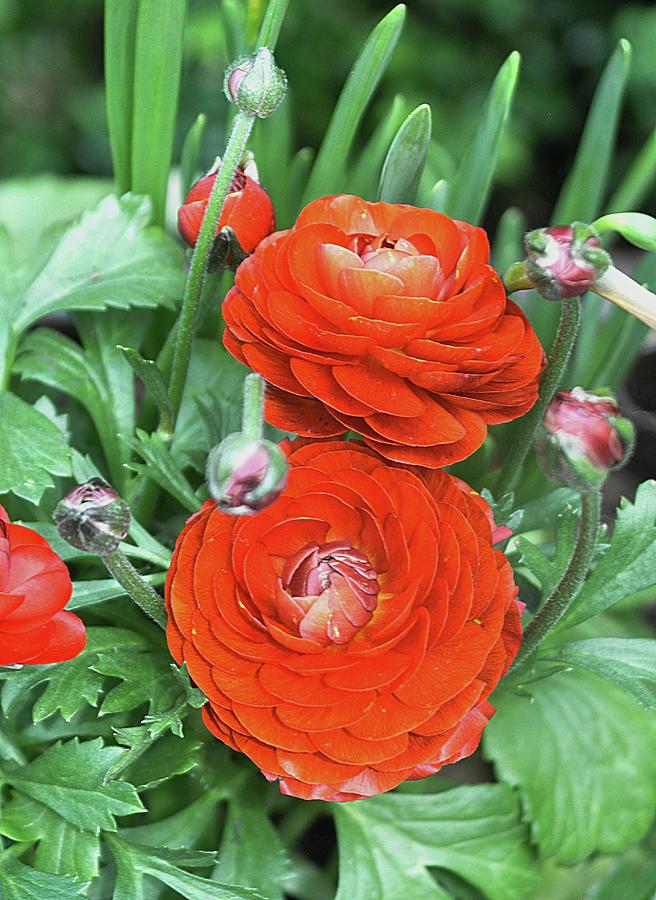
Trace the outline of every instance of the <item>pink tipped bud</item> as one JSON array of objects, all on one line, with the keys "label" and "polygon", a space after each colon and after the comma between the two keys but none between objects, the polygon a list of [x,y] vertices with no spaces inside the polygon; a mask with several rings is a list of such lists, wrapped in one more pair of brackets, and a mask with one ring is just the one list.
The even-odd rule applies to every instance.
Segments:
[{"label": "pink tipped bud", "polygon": [[236,433],[228,436],[212,450],[208,459],[207,478],[210,492],[222,510],[233,515],[243,515],[255,513],[269,505],[278,497],[287,483],[287,458],[278,445],[268,440],[254,439],[242,433]]},{"label": "pink tipped bud", "polygon": [[593,286],[595,280],[601,276],[611,264],[610,256],[602,249],[598,236],[590,226],[576,221],[573,225],[564,225],[534,230],[525,236],[525,247],[527,255],[526,275],[544,298],[551,300],[560,300],[582,295]]},{"label": "pink tipped bud", "polygon": [[53,518],[60,534],[69,544],[78,549],[101,556],[114,552],[127,535],[130,526],[131,516],[128,505],[109,484],[100,478],[95,478],[74,488],[57,504],[53,513]]},{"label": "pink tipped bud", "polygon": [[536,448],[541,465],[549,477],[560,483],[581,490],[597,489],[604,481],[608,472],[623,465],[629,457],[634,441],[634,428],[632,423],[622,415],[613,397],[589,392],[576,386],[571,392],[561,392],[556,395],[549,406],[542,426],[536,440]]},{"label": "pink tipped bud", "polygon": [[243,55],[227,68],[224,79],[224,92],[228,100],[236,104],[240,111],[247,115],[265,118],[271,115],[283,100],[286,92],[287,82],[285,73],[276,65],[271,51],[266,47],[260,47],[255,53]]}]

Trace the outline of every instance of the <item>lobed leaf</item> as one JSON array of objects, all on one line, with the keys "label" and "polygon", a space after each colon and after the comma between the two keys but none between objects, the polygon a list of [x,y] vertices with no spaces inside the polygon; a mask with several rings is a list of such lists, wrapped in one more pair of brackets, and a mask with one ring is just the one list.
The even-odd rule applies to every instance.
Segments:
[{"label": "lobed leaf", "polygon": [[41,872],[14,859],[0,857],[0,887],[3,900],[68,900],[87,891],[88,884],[66,875],[55,875],[45,872]]},{"label": "lobed leaf", "polygon": [[126,444],[139,454],[145,464],[133,462],[127,464],[130,469],[147,477],[158,484],[190,512],[195,512],[200,508],[201,502],[196,496],[191,486],[179,468],[162,436],[156,432],[150,435],[141,429],[137,429],[135,437],[122,436]]}]

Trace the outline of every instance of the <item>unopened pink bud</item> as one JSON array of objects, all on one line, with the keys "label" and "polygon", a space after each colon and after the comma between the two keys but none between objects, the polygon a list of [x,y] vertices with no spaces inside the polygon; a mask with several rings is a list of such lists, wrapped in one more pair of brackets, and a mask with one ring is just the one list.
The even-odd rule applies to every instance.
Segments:
[{"label": "unopened pink bud", "polygon": [[585,293],[606,270],[612,261],[602,248],[598,237],[590,226],[578,223],[534,230],[526,235],[525,246],[527,255],[526,270],[529,279],[546,299],[557,300],[579,296]]}]

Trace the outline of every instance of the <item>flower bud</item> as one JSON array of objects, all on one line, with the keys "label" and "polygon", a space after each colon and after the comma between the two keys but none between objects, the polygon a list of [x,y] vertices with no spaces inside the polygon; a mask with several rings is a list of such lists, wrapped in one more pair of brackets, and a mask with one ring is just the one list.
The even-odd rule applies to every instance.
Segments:
[{"label": "flower bud", "polygon": [[526,274],[538,291],[548,300],[560,300],[582,295],[593,286],[596,279],[602,275],[611,264],[610,256],[602,249],[597,235],[590,226],[580,222],[576,222],[571,225],[564,225],[530,231],[525,237],[526,263]]},{"label": "flower bud", "polygon": [[549,406],[543,423],[536,437],[536,449],[541,466],[552,480],[581,491],[596,489],[602,486],[609,471],[618,468],[628,460],[634,441],[634,426],[629,420],[623,417],[613,397],[599,393],[592,393],[576,386],[571,392],[561,392],[556,395]]},{"label": "flower bud", "polygon": [[260,47],[255,53],[243,55],[226,69],[224,81],[224,92],[228,100],[236,104],[242,113],[263,118],[270,116],[283,100],[286,92],[287,82],[286,75],[275,63],[271,51],[266,47]]},{"label": "flower bud", "polygon": [[207,477],[210,493],[222,510],[233,515],[243,515],[257,512],[272,503],[281,493],[287,482],[287,463],[286,456],[277,444],[267,440],[251,438],[242,433],[234,433],[227,437],[210,452],[207,465]]},{"label": "flower bud", "polygon": [[[271,200],[258,181],[256,168],[250,163],[245,167],[238,167],[233,177],[229,193],[226,197],[216,229],[215,236],[226,226],[233,230],[238,242],[246,253],[251,253],[259,243],[275,229],[274,209]],[[178,212],[178,228],[181,236],[191,247],[195,246],[208,203],[220,166],[220,162],[209,173],[192,186]]]},{"label": "flower bud", "polygon": [[101,556],[113,553],[128,534],[131,518],[130,510],[127,504],[110,485],[100,478],[94,478],[89,481],[74,488],[57,504],[53,513],[53,517],[60,535],[75,548]]}]

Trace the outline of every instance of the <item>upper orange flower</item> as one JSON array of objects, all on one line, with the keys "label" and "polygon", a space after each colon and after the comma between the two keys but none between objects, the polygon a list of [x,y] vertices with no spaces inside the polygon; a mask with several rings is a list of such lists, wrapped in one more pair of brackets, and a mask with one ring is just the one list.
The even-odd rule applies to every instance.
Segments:
[{"label": "upper orange flower", "polygon": [[488,425],[513,420],[528,411],[536,400],[543,353],[536,336],[522,312],[507,298],[499,275],[488,266],[489,248],[484,230],[429,210],[384,203],[369,203],[349,195],[319,199],[306,207],[291,230],[270,235],[240,267],[224,305],[226,349],[270,382],[265,416],[275,426],[303,436],[336,436],[350,428],[362,435],[366,443],[388,459],[435,468],[469,457],[483,442]]},{"label": "upper orange flower", "polygon": [[79,654],[86,644],[85,626],[75,614],[64,609],[71,596],[72,586],[67,567],[44,538],[31,529],[10,523],[4,508],[0,505],[0,665],[53,663],[70,659]]},{"label": "upper orange flower", "polygon": [[350,800],[383,792],[407,779],[425,776],[473,752],[494,709],[487,699],[520,647],[521,628],[512,571],[504,555],[494,549],[487,504],[463,483],[440,471],[424,473],[393,467],[359,443],[298,441],[291,445],[289,483],[277,500],[255,516],[239,518],[221,512],[211,500],[190,518],[178,540],[167,581],[168,643],[175,660],[186,662],[191,677],[210,700],[202,710],[206,725],[223,743],[248,755],[269,779],[279,778],[282,792],[308,799]]}]

